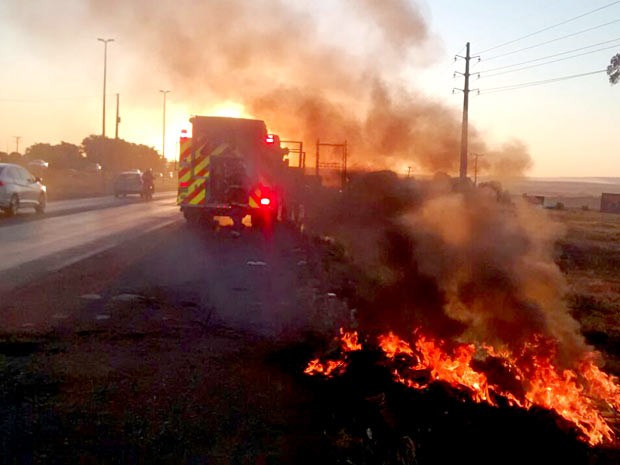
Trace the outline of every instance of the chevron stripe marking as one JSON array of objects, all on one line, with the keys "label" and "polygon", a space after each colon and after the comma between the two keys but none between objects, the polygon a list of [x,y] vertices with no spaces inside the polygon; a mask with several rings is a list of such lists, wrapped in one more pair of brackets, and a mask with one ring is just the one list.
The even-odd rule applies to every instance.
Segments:
[{"label": "chevron stripe marking", "polygon": [[219,155],[225,151],[228,147],[228,143],[222,143],[213,150],[211,152],[209,155],[210,156],[215,156]]},{"label": "chevron stripe marking", "polygon": [[195,171],[195,175],[198,176],[204,177],[208,176],[210,162],[210,158],[207,156],[196,165]]},{"label": "chevron stripe marking", "polygon": [[191,153],[191,141],[193,141],[189,138],[181,138],[180,141],[180,151],[179,162],[184,161],[188,158]]},{"label": "chevron stripe marking", "polygon": [[192,203],[192,199],[199,195],[201,191],[204,193],[206,189],[206,182],[202,179],[195,179],[190,186],[189,186],[185,200],[187,202]]},{"label": "chevron stripe marking", "polygon": [[206,190],[203,188],[197,190],[197,195],[193,197],[190,201],[190,204],[195,205],[200,205],[205,203],[206,194]]}]

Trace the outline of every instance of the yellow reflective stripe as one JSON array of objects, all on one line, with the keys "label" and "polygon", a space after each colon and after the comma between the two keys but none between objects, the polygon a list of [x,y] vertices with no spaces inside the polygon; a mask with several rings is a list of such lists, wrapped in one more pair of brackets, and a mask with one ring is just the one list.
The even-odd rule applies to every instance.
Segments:
[{"label": "yellow reflective stripe", "polygon": [[223,143],[210,152],[209,156],[216,156],[220,154],[227,148],[228,148],[228,143]]},{"label": "yellow reflective stripe", "polygon": [[191,199],[189,203],[193,205],[197,205],[203,203],[205,199],[206,195],[206,189],[202,188],[201,188],[199,193],[193,198]]},{"label": "yellow reflective stripe", "polygon": [[254,198],[250,196],[248,201],[248,205],[252,208],[258,208],[258,204]]},{"label": "yellow reflective stripe", "polygon": [[199,203],[194,201],[197,197],[202,197],[204,200],[205,194],[205,188],[206,186],[205,181],[197,177],[188,188],[186,195],[184,198],[184,202],[187,204],[194,204]]},{"label": "yellow reflective stripe", "polygon": [[192,139],[190,138],[181,138],[180,141],[180,152],[179,161],[182,162],[190,155],[191,151],[191,145]]},{"label": "yellow reflective stripe", "polygon": [[191,177],[191,171],[189,170],[182,172],[179,173],[179,182],[189,182],[189,181]]},{"label": "yellow reflective stripe", "polygon": [[[204,172],[209,165],[210,164],[210,160],[208,156],[201,160],[195,167],[195,173],[199,174],[199,175]],[[209,176],[208,170],[206,173],[202,174],[202,176],[207,177]]]},{"label": "yellow reflective stripe", "polygon": [[206,189],[203,187],[199,188],[198,187],[198,191],[195,196],[190,199],[189,204],[192,205],[198,205],[204,202],[205,198],[207,194]]}]

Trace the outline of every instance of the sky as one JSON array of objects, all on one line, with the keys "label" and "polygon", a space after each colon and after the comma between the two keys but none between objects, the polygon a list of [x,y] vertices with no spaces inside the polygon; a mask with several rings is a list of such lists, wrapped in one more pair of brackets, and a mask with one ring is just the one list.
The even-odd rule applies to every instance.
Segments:
[{"label": "sky", "polygon": [[[309,166],[313,163],[316,140],[339,143],[347,140],[351,165],[366,168],[386,168],[400,172],[458,174],[464,77],[464,67],[465,43],[471,43],[469,111],[469,175],[473,175],[473,155],[478,155],[480,173],[498,177],[527,176],[543,177],[620,176],[616,145],[620,85],[610,86],[605,72],[564,80],[570,76],[604,70],[613,55],[620,52],[620,3],[606,0],[519,1],[401,0],[214,0],[199,2],[192,0],[1,0],[0,13],[0,151],[23,151],[35,143],[80,143],[87,135],[102,134],[104,43],[97,39],[115,39],[107,44],[106,75],[106,136],[114,137],[118,93],[121,139],[153,147],[170,159],[176,156],[180,131],[188,128],[191,115],[243,116],[264,119],[270,130],[289,140],[303,140]],[[164,93],[167,89],[164,137]],[[543,86],[529,84],[552,80]]]}]

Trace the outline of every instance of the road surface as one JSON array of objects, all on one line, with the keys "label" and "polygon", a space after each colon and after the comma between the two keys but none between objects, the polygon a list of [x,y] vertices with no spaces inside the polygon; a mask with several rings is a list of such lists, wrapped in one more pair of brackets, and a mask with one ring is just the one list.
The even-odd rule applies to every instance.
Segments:
[{"label": "road surface", "polygon": [[14,218],[0,217],[0,289],[6,290],[29,279],[49,273],[116,246],[130,239],[182,220],[173,194],[158,194],[152,202],[145,202],[137,198],[118,199],[109,197],[50,202],[46,214],[41,216],[24,209]]},{"label": "road surface", "polygon": [[[253,463],[297,453],[297,447],[279,431],[283,423],[296,430],[295,423],[305,418],[290,407],[298,399],[289,374],[265,361],[284,340],[297,342],[299,333],[314,317],[326,322],[331,301],[312,271],[319,268],[309,255],[309,241],[294,228],[279,224],[271,234],[245,227],[238,236],[225,226],[217,230],[188,227],[171,196],[162,196],[149,203],[111,198],[51,203],[49,216],[39,217],[28,212],[0,221],[0,448],[7,463],[117,463],[121,456],[126,463],[229,463],[232,456]],[[293,372],[303,377],[304,356]],[[11,393],[16,389],[34,394],[15,397]],[[58,387],[48,396],[50,383]]]},{"label": "road surface", "polygon": [[[24,212],[16,218],[4,218],[0,226],[0,300],[5,295],[3,305],[5,326],[49,329],[61,323],[65,326],[74,318],[88,322],[96,320],[98,309],[86,314],[79,308],[85,301],[82,295],[98,295],[104,300],[126,292],[150,299],[162,289],[169,294],[166,298],[178,299],[226,325],[260,334],[276,334],[288,328],[298,327],[306,322],[298,289],[308,289],[308,282],[300,282],[300,273],[307,261],[304,239],[295,228],[280,225],[269,234],[246,227],[239,238],[230,228],[223,227],[216,231],[203,228],[191,228],[185,223],[171,194],[160,194],[151,202],[129,199],[104,198],[76,200],[50,203],[49,214],[42,217]],[[90,284],[82,274],[59,283],[47,284],[69,266],[79,270],[90,265],[84,262],[102,255],[107,251],[119,257],[115,265],[102,265]],[[18,298],[8,296],[13,289],[18,293],[25,286],[42,288],[42,301],[32,313],[24,309]],[[63,303],[62,318],[58,318],[59,307],[48,303],[53,299]],[[135,259],[124,262],[122,258],[132,257],[139,250],[143,251]],[[62,296],[55,291],[58,286],[65,291]],[[122,280],[110,283],[121,274]]]}]

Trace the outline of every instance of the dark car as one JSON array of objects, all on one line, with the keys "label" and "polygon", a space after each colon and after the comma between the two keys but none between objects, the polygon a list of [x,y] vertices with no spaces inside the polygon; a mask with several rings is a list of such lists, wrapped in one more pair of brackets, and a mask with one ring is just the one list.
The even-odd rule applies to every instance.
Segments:
[{"label": "dark car", "polygon": [[117,197],[123,197],[134,194],[139,195],[143,195],[142,173],[138,170],[132,170],[119,173],[114,180],[114,195]]},{"label": "dark car", "polygon": [[19,165],[8,163],[0,163],[0,207],[7,215],[12,216],[17,214],[18,210],[25,207],[34,208],[37,213],[44,213],[46,205],[46,186],[42,184],[41,179],[35,176],[26,169]]}]

